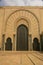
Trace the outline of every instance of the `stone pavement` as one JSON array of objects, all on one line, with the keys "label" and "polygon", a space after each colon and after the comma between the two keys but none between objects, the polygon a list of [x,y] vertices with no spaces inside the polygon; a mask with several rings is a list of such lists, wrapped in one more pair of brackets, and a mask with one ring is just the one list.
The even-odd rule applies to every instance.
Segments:
[{"label": "stone pavement", "polygon": [[38,52],[34,51],[35,52],[31,51],[25,51],[27,52],[23,51],[0,51],[0,65],[43,65],[43,53]]}]

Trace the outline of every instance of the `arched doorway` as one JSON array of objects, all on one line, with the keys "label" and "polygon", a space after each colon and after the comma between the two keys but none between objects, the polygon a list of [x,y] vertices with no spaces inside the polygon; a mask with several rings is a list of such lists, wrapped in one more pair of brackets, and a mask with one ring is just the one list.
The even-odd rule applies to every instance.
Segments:
[{"label": "arched doorway", "polygon": [[40,51],[40,44],[38,38],[34,38],[33,41],[33,50],[36,51]]},{"label": "arched doorway", "polygon": [[19,51],[27,51],[28,49],[28,30],[26,26],[22,24],[23,25],[20,25],[17,29],[17,41],[16,50]]},{"label": "arched doorway", "polygon": [[5,50],[9,50],[8,51],[12,50],[12,41],[10,37],[8,37],[5,44]]}]

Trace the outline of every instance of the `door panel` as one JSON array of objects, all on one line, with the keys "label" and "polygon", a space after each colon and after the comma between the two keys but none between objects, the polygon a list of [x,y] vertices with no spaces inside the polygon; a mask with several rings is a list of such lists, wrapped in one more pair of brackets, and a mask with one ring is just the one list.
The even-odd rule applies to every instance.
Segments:
[{"label": "door panel", "polygon": [[17,30],[17,50],[20,51],[24,51],[28,50],[28,30],[26,26],[22,25],[20,25]]}]

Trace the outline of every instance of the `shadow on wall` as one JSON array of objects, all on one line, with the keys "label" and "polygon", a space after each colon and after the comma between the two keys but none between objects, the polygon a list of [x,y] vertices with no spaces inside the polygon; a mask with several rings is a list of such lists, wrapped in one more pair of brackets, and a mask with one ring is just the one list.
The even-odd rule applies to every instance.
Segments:
[{"label": "shadow on wall", "polygon": [[40,35],[40,39],[41,47],[41,51],[43,51],[43,31]]},{"label": "shadow on wall", "polygon": [[38,38],[34,38],[33,41],[33,50],[36,51],[40,51],[40,44]]},{"label": "shadow on wall", "polygon": [[8,37],[5,44],[5,50],[9,50],[8,51],[12,50],[12,41],[10,37]]}]

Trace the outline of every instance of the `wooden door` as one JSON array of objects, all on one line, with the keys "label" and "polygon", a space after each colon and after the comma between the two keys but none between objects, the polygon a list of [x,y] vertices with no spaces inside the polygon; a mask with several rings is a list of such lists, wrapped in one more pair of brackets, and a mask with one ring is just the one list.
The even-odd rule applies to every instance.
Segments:
[{"label": "wooden door", "polygon": [[17,44],[16,49],[19,51],[27,51],[28,49],[28,30],[26,26],[22,25],[20,25],[17,30]]}]

